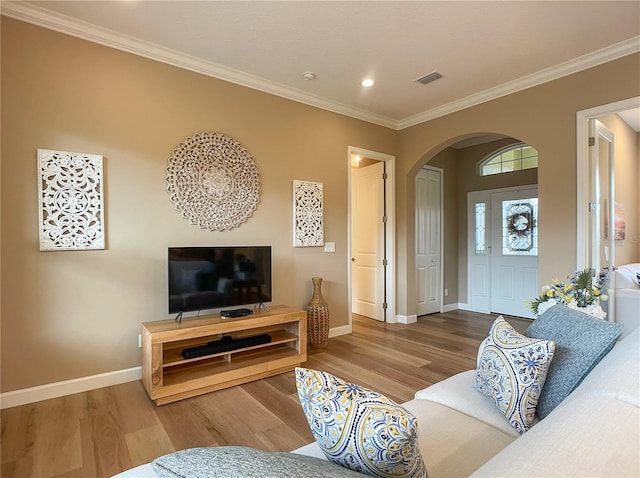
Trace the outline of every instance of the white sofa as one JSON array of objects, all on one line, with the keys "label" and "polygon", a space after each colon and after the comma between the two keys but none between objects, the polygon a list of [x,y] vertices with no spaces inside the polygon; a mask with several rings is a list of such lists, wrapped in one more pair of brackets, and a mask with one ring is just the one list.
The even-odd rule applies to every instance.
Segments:
[{"label": "white sofa", "polygon": [[[496,406],[473,387],[474,371],[464,372],[417,392],[414,399],[402,405],[417,417],[420,428],[420,448],[426,463],[430,478],[471,476],[478,477],[640,477],[640,329],[636,330],[617,344],[566,399],[546,417],[521,436],[510,426]],[[314,443],[297,450],[296,452],[322,457],[319,447]]]},{"label": "white sofa", "polygon": [[[490,400],[473,388],[474,371],[464,372],[417,392],[414,399],[402,405],[418,418],[420,447],[431,478],[448,477],[555,477],[562,476],[587,477],[640,477],[640,328],[636,330],[616,345],[569,396],[545,418],[537,423],[522,436],[517,433]],[[119,478],[143,478],[156,477],[150,465],[146,464],[115,476]],[[319,446],[313,443],[293,451],[297,453],[324,458]]]},{"label": "white sofa", "polygon": [[632,263],[620,266],[614,272],[615,277],[614,282],[614,296],[615,320],[624,325],[623,334],[623,338],[640,325],[640,287],[637,282],[636,274],[640,273],[640,263]]}]

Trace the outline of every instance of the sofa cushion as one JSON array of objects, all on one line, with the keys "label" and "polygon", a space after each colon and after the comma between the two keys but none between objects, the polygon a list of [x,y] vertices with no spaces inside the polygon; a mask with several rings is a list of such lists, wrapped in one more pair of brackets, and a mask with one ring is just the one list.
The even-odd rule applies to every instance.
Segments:
[{"label": "sofa cushion", "polygon": [[578,387],[567,397],[563,403],[570,402],[584,397],[607,398],[623,401],[640,408],[640,329],[636,329],[624,339],[616,343],[614,347],[590,373]]},{"label": "sofa cushion", "polygon": [[288,453],[271,453],[245,447],[229,446],[221,447],[193,448],[180,451],[159,457],[153,461],[151,465],[155,473],[161,478],[259,478],[284,476],[305,478],[314,477],[332,478],[337,477],[354,478],[361,475],[329,461],[308,456]]},{"label": "sofa cushion", "polygon": [[541,339],[531,339],[520,334],[500,316],[494,321],[488,337],[483,341],[479,349],[478,365],[474,379],[474,386],[493,401],[516,431],[523,433],[529,429],[534,417],[537,403],[546,378],[548,369],[554,355],[555,346],[552,341]]},{"label": "sofa cushion", "polygon": [[554,359],[550,366],[546,382],[538,402],[537,413],[541,419],[545,417],[567,397],[582,381],[598,362],[611,350],[622,331],[622,325],[595,318],[589,315],[562,305],[557,305],[552,307],[539,316],[527,329],[525,333],[528,337],[551,340],[557,345]]},{"label": "sofa cushion", "polygon": [[[470,416],[439,403],[423,399],[415,399],[403,403],[403,407],[413,414],[421,424],[426,424],[420,431],[419,446],[429,472],[429,478],[460,477],[467,476],[515,440],[518,435],[508,434]],[[316,442],[297,449],[292,452],[315,456],[325,456]],[[479,392],[470,390],[483,398]],[[505,418],[501,415],[502,421],[506,423]]]},{"label": "sofa cushion", "polygon": [[[474,387],[475,370],[469,370],[455,375],[415,393],[415,399],[428,400],[439,403],[483,422],[515,438],[521,435],[508,423],[502,412],[498,409],[493,401]],[[532,425],[539,421],[535,416]]]},{"label": "sofa cushion", "polygon": [[608,398],[582,397],[576,400],[563,402],[555,411],[473,473],[471,477],[501,478],[562,477],[640,477],[640,444],[638,428],[640,421],[640,409],[625,402]]},{"label": "sofa cushion", "polygon": [[342,380],[328,373],[302,368],[295,369],[297,391],[305,415],[316,440],[329,460],[356,471],[376,476],[427,477],[426,470],[419,448],[417,419],[404,408],[381,394]]}]

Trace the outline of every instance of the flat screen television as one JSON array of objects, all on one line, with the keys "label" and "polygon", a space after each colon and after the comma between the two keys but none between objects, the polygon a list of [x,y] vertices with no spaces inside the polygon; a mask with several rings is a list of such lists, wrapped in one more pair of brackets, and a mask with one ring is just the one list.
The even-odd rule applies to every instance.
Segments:
[{"label": "flat screen television", "polygon": [[210,247],[168,247],[168,308],[170,314],[194,311],[235,307],[270,302],[272,291],[272,269],[271,246],[214,246]]}]

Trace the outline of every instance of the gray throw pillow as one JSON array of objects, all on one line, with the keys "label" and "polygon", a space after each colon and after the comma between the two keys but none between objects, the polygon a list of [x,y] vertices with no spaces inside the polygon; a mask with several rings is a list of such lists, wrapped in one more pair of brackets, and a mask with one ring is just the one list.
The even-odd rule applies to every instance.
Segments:
[{"label": "gray throw pillow", "polygon": [[220,447],[192,448],[162,456],[154,460],[151,465],[156,474],[161,478],[280,478],[284,477],[297,478],[351,478],[362,477],[360,473],[355,472],[323,459],[291,453],[281,452],[270,453],[246,447],[234,446],[224,446]]},{"label": "gray throw pillow", "polygon": [[538,317],[524,332],[527,337],[549,340],[555,342],[555,354],[548,371],[545,384],[541,392],[536,411],[540,419],[544,418],[570,394],[613,347],[622,332],[622,325],[600,319],[562,305],[555,305]]}]

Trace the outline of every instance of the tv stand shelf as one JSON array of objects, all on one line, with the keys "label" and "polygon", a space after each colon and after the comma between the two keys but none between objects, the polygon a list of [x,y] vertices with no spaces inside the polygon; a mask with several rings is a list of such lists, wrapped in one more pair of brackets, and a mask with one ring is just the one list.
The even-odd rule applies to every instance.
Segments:
[{"label": "tv stand shelf", "polygon": [[[253,315],[237,318],[222,318],[218,315],[203,316],[183,319],[181,324],[172,319],[142,323],[143,350],[142,371],[142,381],[150,397],[157,405],[161,405],[289,371],[307,360],[307,328],[305,311],[285,306],[273,306],[270,311],[256,311]],[[188,359],[182,356],[182,349],[203,345],[226,335],[235,338],[243,338],[268,333],[271,337],[271,342]]]}]

